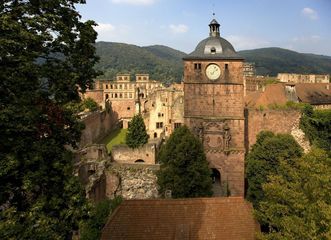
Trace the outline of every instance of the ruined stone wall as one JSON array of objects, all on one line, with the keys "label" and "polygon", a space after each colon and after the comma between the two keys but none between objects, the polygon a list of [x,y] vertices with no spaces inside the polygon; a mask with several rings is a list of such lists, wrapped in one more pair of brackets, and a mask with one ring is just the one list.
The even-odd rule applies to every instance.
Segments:
[{"label": "ruined stone wall", "polygon": [[117,116],[110,110],[112,109],[105,109],[107,110],[94,112],[82,119],[82,121],[85,125],[85,129],[82,132],[82,133],[79,145],[81,147],[83,147],[89,144],[95,143],[96,142],[104,137],[109,134],[110,131],[116,127],[117,120]]},{"label": "ruined stone wall", "polygon": [[271,131],[275,133],[286,133],[290,134],[292,130],[294,125],[297,123],[301,116],[300,110],[264,110],[250,109],[246,109],[245,112],[246,118],[245,122],[246,126],[246,146],[250,148],[256,141],[256,137],[258,133],[264,130]]},{"label": "ruined stone wall", "polygon": [[128,100],[117,100],[111,101],[113,111],[118,115],[118,119],[127,118],[132,118],[135,114],[136,113],[135,100],[131,100],[127,99]]},{"label": "ruined stone wall", "polygon": [[146,101],[143,102],[142,106],[143,116],[148,133],[151,138],[159,138],[163,135],[168,137],[178,125],[182,125],[184,122],[183,113],[184,115],[184,103],[183,96],[184,94],[182,90],[177,90],[169,88],[160,88],[151,93]]},{"label": "ruined stone wall", "polygon": [[151,166],[143,165],[117,164],[113,164],[106,172],[106,188],[105,193],[108,198],[112,198],[115,196],[121,196],[125,199],[150,199],[159,197],[158,193],[156,172],[160,167],[157,165],[149,165]]},{"label": "ruined stone wall", "polygon": [[103,90],[101,89],[97,89],[99,90],[87,90],[86,93],[83,94],[83,99],[90,98],[91,98],[96,101],[99,105],[103,105],[104,100],[103,97]]},{"label": "ruined stone wall", "polygon": [[125,145],[121,145],[113,146],[111,153],[113,161],[119,163],[128,163],[132,164],[137,162],[138,160],[138,163],[149,164],[155,164],[156,158],[157,148],[157,144],[152,143],[148,143],[141,147],[140,148],[132,149]]}]

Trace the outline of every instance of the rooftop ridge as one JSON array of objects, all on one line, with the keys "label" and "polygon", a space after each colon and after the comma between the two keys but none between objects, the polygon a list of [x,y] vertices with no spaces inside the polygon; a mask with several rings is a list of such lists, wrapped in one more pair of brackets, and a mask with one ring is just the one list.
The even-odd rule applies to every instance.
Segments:
[{"label": "rooftop ridge", "polygon": [[157,205],[191,205],[204,203],[213,204],[235,203],[239,203],[240,202],[244,203],[246,202],[244,198],[242,197],[221,197],[209,198],[205,197],[207,198],[190,198],[170,199],[135,199],[125,200],[123,201],[123,205],[148,205],[152,203],[156,204]]}]

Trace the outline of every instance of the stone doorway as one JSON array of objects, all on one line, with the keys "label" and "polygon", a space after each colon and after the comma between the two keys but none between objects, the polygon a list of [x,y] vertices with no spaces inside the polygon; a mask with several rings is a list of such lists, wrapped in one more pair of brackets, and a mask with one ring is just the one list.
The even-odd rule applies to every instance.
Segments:
[{"label": "stone doorway", "polygon": [[221,175],[218,169],[214,168],[212,168],[212,175],[211,175],[213,186],[212,191],[213,189],[213,195],[214,197],[218,197],[223,196],[223,193],[221,185]]}]

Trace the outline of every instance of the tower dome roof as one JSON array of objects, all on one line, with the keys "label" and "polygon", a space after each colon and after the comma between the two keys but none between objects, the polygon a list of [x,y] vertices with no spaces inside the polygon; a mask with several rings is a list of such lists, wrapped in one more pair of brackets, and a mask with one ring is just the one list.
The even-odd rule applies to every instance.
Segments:
[{"label": "tower dome roof", "polygon": [[236,52],[232,44],[225,39],[220,37],[220,33],[219,29],[220,25],[214,18],[209,25],[210,31],[209,37],[201,41],[197,46],[193,52],[188,55],[185,59],[238,59],[242,60],[243,58],[238,54]]}]

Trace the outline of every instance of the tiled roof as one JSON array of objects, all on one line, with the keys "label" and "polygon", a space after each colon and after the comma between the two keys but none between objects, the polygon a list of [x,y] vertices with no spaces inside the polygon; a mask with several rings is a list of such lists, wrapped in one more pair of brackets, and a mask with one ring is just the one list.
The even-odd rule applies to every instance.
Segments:
[{"label": "tiled roof", "polygon": [[[213,60],[222,59],[231,59],[235,60],[236,59],[243,60],[243,57],[242,57],[237,53],[236,52],[230,42],[229,42],[225,39],[221,37],[209,37],[199,42],[199,43],[193,52],[183,58],[184,60],[199,59],[215,59]],[[212,48],[216,48],[216,53],[214,54],[207,50]]]},{"label": "tiled roof", "polygon": [[313,83],[315,84],[307,83],[300,83],[295,85],[296,91],[297,96],[300,102],[309,103],[313,105],[324,104],[331,104],[331,83]]},{"label": "tiled roof", "polygon": [[284,84],[271,84],[266,86],[264,91],[263,92],[259,91],[248,94],[245,98],[245,102],[248,107],[252,107],[267,106],[273,104],[278,104],[280,105],[285,104],[288,100],[286,96]]},{"label": "tiled roof", "polygon": [[131,240],[154,240],[179,239],[184,240],[201,239],[210,240],[214,239],[221,240],[251,240],[255,239],[255,233],[259,228],[253,217],[251,204],[239,197],[231,197],[227,198],[205,198],[183,199],[167,199],[145,200],[125,200],[112,214],[103,230],[101,240]]}]

